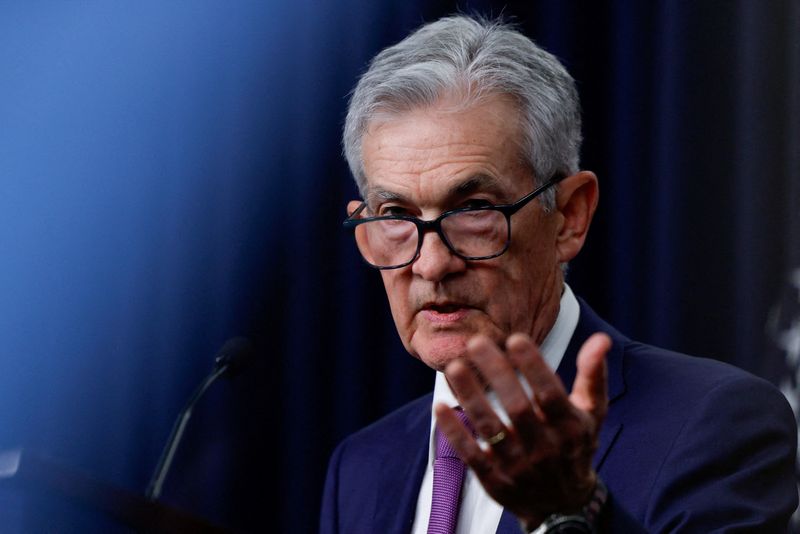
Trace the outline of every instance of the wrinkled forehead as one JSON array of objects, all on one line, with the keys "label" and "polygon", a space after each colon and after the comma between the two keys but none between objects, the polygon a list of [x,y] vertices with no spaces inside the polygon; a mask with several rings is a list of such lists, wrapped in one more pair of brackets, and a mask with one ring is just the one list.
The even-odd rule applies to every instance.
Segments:
[{"label": "wrinkled forehead", "polygon": [[446,101],[433,106],[419,107],[403,112],[385,112],[375,117],[368,126],[362,139],[362,159],[366,187],[362,193],[369,202],[397,196],[403,188],[436,187],[447,191],[448,197],[478,191],[487,191],[501,197],[504,191],[517,190],[518,181],[525,180],[521,187],[527,191],[533,182],[531,169],[523,149],[524,144],[517,106],[505,98],[497,97],[467,107]]}]

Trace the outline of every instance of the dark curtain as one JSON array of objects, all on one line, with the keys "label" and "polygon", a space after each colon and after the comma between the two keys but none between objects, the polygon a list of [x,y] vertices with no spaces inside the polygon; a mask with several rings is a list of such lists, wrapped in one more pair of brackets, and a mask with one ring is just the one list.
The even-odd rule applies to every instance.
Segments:
[{"label": "dark curtain", "polygon": [[[310,532],[315,529],[327,458],[338,440],[432,387],[432,373],[404,352],[395,333],[378,275],[365,267],[340,223],[356,191],[339,151],[339,137],[349,91],[371,56],[422,23],[457,10],[512,17],[529,36],[560,57],[577,80],[584,109],[583,167],[598,173],[602,202],[583,254],[571,265],[569,283],[602,315],[631,337],[689,353],[720,359],[777,381],[780,370],[766,328],[771,308],[793,293],[787,277],[800,263],[800,5],[797,1],[519,2],[326,1],[306,2],[10,2],[0,5],[0,418],[0,448],[24,446],[130,491],[143,491],[178,409],[211,366],[214,353],[229,336],[246,335],[255,341],[259,358],[243,376],[215,386],[197,408],[165,487],[164,500],[224,525],[249,531]],[[0,505],[0,520],[25,531],[25,518]]]}]

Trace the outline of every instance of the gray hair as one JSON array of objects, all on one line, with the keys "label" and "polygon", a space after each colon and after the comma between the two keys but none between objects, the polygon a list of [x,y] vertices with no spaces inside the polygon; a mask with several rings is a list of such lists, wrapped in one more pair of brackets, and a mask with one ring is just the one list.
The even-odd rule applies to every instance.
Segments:
[{"label": "gray hair", "polygon": [[[362,156],[362,138],[371,122],[435,104],[442,98],[453,95],[460,97],[465,108],[495,94],[511,96],[521,112],[521,156],[531,167],[537,186],[557,174],[571,175],[578,171],[581,140],[581,114],[575,82],[556,57],[542,49],[506,22],[456,15],[426,24],[398,43],[381,51],[371,62],[368,69],[361,77],[350,99],[343,135],[343,151],[362,196],[366,195],[366,179]],[[553,189],[541,197],[544,207],[552,207],[555,202]]]}]

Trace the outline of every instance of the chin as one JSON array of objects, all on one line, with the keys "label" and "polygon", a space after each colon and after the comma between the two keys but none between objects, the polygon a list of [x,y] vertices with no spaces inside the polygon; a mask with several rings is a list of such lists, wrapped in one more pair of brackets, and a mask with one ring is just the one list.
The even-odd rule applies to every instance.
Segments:
[{"label": "chin", "polygon": [[438,335],[431,339],[426,339],[421,343],[412,345],[413,349],[412,354],[416,355],[423,362],[434,370],[441,371],[452,361],[465,355],[467,338],[462,335]]}]

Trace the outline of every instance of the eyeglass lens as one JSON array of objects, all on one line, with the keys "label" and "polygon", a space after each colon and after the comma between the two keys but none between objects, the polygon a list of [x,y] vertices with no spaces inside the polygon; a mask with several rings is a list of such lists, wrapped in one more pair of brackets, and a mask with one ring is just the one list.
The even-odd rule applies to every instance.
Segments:
[{"label": "eyeglass lens", "polygon": [[[449,214],[441,220],[441,227],[451,249],[457,254],[468,259],[485,257],[501,253],[507,245],[508,235],[507,219],[501,212],[494,210],[471,210]],[[415,257],[419,244],[420,234],[415,223],[405,220],[388,219],[371,221],[358,225],[355,230],[357,243],[362,254],[367,262],[377,267],[393,267],[410,263]]]}]

